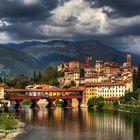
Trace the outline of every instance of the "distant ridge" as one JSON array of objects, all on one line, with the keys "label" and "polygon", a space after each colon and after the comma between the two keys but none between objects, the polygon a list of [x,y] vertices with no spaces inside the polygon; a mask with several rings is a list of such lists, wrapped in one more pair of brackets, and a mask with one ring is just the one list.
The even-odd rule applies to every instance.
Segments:
[{"label": "distant ridge", "polygon": [[[122,52],[119,51],[113,48],[98,41],[94,41],[90,40],[86,41],[74,41],[56,40],[52,40],[54,41],[44,42],[35,41],[29,42],[25,42],[21,44],[13,45],[15,44],[11,45],[21,50],[28,54],[37,59],[41,62],[46,65],[51,65],[55,66],[65,61],[76,60],[83,62],[85,61],[85,57],[87,54],[91,54],[93,57],[95,63],[96,58],[97,59],[102,59],[106,61],[117,61],[123,64],[124,60],[125,62],[125,57],[126,53]],[[132,57],[133,65],[138,65],[140,62],[140,57],[132,54]]]},{"label": "distant ridge", "polygon": [[[30,74],[33,69],[39,69],[43,70],[46,66],[50,65],[55,67],[59,64],[64,62],[65,61],[70,61],[77,60],[75,61],[85,62],[85,57],[88,53],[89,54],[93,56],[94,63],[93,61],[94,64],[96,59],[97,60],[101,59],[105,61],[116,61],[121,63],[122,65],[125,61],[125,59],[126,53],[122,52],[119,51],[113,48],[98,41],[94,41],[90,40],[86,41],[75,41],[55,40],[51,40],[53,41],[46,42],[34,41],[30,42],[26,42],[18,44],[14,43],[10,43],[2,45],[0,45],[0,64],[4,63],[5,67],[10,69],[10,73],[13,74],[25,73]],[[132,61],[133,65],[138,65],[140,62],[140,57],[132,54]]]},{"label": "distant ridge", "polygon": [[[31,56],[22,51],[12,48],[9,48],[4,45],[1,44],[0,47],[0,64],[5,67],[1,70],[0,68],[0,76],[5,76],[5,75],[9,76],[21,74],[30,75],[32,74],[34,69],[37,69],[38,70],[42,68],[42,65],[40,65],[39,61],[34,58]],[[5,68],[6,72],[6,73],[3,72]]]}]

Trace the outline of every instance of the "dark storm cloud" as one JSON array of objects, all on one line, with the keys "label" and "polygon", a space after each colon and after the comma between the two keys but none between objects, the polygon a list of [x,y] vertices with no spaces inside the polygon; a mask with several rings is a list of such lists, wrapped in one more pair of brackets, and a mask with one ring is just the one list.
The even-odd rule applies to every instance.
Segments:
[{"label": "dark storm cloud", "polygon": [[38,40],[45,39],[44,37],[46,37],[42,35],[42,31],[37,28],[38,24],[34,24],[30,23],[31,24],[27,23],[16,23],[18,24],[14,24],[0,28],[0,32],[6,32],[10,35],[13,40],[18,40],[20,41],[36,39]]},{"label": "dark storm cloud", "polygon": [[41,1],[35,4],[24,4],[22,0],[1,0],[0,3],[0,18],[6,18],[11,20],[12,19],[17,20],[21,19],[32,20],[37,19],[35,20],[40,20],[41,17],[47,17],[49,15],[49,11],[53,9],[54,8],[56,8],[58,4],[58,1],[56,0],[39,0]]},{"label": "dark storm cloud", "polygon": [[108,6],[114,9],[115,10],[110,13],[106,11],[103,12],[107,12],[109,16],[114,17],[120,17],[118,16],[124,17],[128,17],[135,16],[140,14],[140,0],[85,0],[91,4],[91,7],[99,7]]},{"label": "dark storm cloud", "polygon": [[[0,33],[5,32],[12,38],[12,40],[22,40],[31,39],[29,40],[36,39],[44,39],[44,36],[43,36],[41,31],[37,28],[41,25],[51,16],[50,11],[54,9],[58,6],[58,0],[39,0],[35,3],[32,4],[24,3],[23,0],[0,0],[0,20],[3,21],[3,26],[0,26]],[[10,25],[6,26],[5,27],[7,21]],[[33,1],[35,0],[31,0]]]},{"label": "dark storm cloud", "polygon": [[135,36],[140,37],[140,0],[80,0],[20,0],[0,0],[0,38],[4,35],[7,40],[14,41],[36,40],[59,39],[82,40],[100,40],[104,42],[108,41],[112,46],[114,42],[115,43],[122,44],[118,42],[123,38],[130,36],[134,36],[131,38],[135,38]]}]

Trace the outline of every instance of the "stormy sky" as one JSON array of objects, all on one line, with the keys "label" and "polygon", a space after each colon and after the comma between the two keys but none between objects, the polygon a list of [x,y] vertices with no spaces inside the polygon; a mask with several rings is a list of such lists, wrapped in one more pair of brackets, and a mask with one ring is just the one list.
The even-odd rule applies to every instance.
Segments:
[{"label": "stormy sky", "polygon": [[77,40],[98,40],[105,43],[110,45],[118,49],[125,51],[134,52],[140,55],[140,0],[0,0],[0,42],[4,43],[7,42],[19,42],[35,40],[42,40],[44,41],[56,39]]}]

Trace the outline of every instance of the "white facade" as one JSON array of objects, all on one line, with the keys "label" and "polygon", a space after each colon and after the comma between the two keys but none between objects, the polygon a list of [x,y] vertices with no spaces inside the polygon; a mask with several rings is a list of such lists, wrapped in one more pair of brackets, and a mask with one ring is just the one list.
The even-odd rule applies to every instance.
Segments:
[{"label": "white facade", "polygon": [[126,86],[124,85],[117,85],[113,86],[112,84],[112,86],[108,85],[104,86],[97,86],[96,88],[97,94],[96,95],[97,97],[101,96],[105,98],[114,97],[120,97],[125,95],[126,91]]}]

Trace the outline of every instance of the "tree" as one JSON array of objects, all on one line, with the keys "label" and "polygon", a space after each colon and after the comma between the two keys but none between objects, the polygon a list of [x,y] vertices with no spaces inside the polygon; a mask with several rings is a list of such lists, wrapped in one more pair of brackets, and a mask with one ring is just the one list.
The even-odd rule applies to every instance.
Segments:
[{"label": "tree", "polygon": [[57,71],[57,78],[64,77],[64,72],[61,71]]},{"label": "tree", "polygon": [[42,77],[42,75],[40,71],[39,70],[38,79],[39,81]]},{"label": "tree", "polygon": [[44,76],[46,79],[48,81],[56,78],[56,71],[51,67],[47,67],[44,72]]},{"label": "tree", "polygon": [[103,107],[104,102],[104,98],[100,96],[100,98],[99,96],[96,100],[96,106],[101,107]]},{"label": "tree", "polygon": [[94,98],[90,98],[88,101],[87,105],[90,107],[96,106],[97,107],[103,107],[104,103],[104,98],[102,97],[92,97]]},{"label": "tree", "polygon": [[136,87],[139,88],[140,88],[140,64],[138,67],[138,71],[136,77]]},{"label": "tree", "polygon": [[3,81],[1,77],[0,78],[0,83],[4,82]]},{"label": "tree", "polygon": [[96,98],[97,97],[92,97],[94,98],[90,98],[88,101],[87,105],[90,107],[91,107],[95,106]]},{"label": "tree", "polygon": [[45,81],[43,82],[51,85],[58,85],[59,83],[57,79],[57,71],[51,67],[47,67],[44,72],[43,77],[42,76],[41,81]]},{"label": "tree", "polygon": [[80,71],[80,78],[84,78],[85,74],[84,68],[81,68]]},{"label": "tree", "polygon": [[37,80],[36,69],[35,71],[34,69],[33,76],[33,80],[36,84]]},{"label": "tree", "polygon": [[134,69],[133,76],[133,87],[135,91],[137,88],[137,74],[135,70]]},{"label": "tree", "polygon": [[18,88],[25,88],[25,86],[27,86],[29,82],[28,77],[24,75],[19,75],[15,77],[11,82],[12,86]]}]

